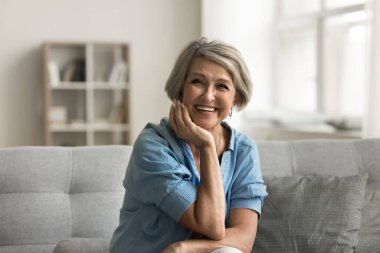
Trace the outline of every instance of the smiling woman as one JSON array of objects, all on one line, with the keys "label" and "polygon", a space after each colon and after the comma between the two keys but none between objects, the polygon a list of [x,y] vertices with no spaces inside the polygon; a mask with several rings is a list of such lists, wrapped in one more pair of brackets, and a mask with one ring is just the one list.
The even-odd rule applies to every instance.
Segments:
[{"label": "smiling woman", "polygon": [[192,63],[182,91],[181,100],[189,111],[190,116],[194,123],[211,132],[215,131],[219,132],[220,130],[214,128],[219,126],[221,121],[228,116],[229,112],[234,105],[235,101],[236,90],[230,74],[222,66],[204,58],[200,57],[194,59]]},{"label": "smiling woman", "polygon": [[170,109],[169,119],[165,118],[158,124],[148,124],[136,140],[124,180],[125,194],[124,202],[120,214],[120,223],[111,240],[111,253],[128,252],[222,252],[226,253],[239,252],[251,252],[256,235],[257,225],[266,192],[260,169],[257,146],[249,137],[236,131],[223,121],[232,111],[233,107],[240,109],[245,107],[251,97],[251,82],[246,66],[239,53],[235,48],[220,41],[208,42],[204,37],[190,43],[181,53],[167,82],[165,89],[173,104]]}]

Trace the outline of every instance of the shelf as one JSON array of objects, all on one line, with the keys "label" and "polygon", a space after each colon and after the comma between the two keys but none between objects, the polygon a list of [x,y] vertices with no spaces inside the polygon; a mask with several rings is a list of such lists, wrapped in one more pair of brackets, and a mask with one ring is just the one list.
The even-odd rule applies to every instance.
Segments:
[{"label": "shelf", "polygon": [[56,132],[84,132],[88,130],[88,126],[85,124],[51,124],[50,127],[51,131]]},{"label": "shelf", "polygon": [[54,84],[50,83],[49,85],[50,89],[55,90],[82,90],[87,89],[112,90],[125,90],[129,89],[129,84],[126,82],[111,83],[109,82],[62,82]]},{"label": "shelf", "polygon": [[122,144],[129,144],[130,125],[129,118],[129,48],[127,44],[121,43],[67,42],[56,42],[44,42],[44,59],[43,63],[44,75],[44,113],[45,141],[46,145],[61,145],[68,146]]},{"label": "shelf", "polygon": [[129,84],[126,82],[115,83],[105,82],[95,82],[89,87],[92,87],[94,89],[102,89],[106,90],[108,89],[113,90],[113,89],[117,90],[118,89],[125,90],[129,89]]},{"label": "shelf", "polygon": [[96,124],[67,124],[55,124],[57,125],[51,124],[50,128],[52,132],[79,132],[92,131],[90,130],[97,131],[129,131],[129,126],[125,124],[110,124],[112,123],[106,124],[98,124],[94,123]]},{"label": "shelf", "polygon": [[129,131],[129,125],[125,124],[96,124],[96,123],[93,125],[89,127],[95,131]]},{"label": "shelf", "polygon": [[49,84],[50,89],[55,90],[82,90],[87,88],[87,83],[85,82],[59,82],[61,83],[53,84]]}]

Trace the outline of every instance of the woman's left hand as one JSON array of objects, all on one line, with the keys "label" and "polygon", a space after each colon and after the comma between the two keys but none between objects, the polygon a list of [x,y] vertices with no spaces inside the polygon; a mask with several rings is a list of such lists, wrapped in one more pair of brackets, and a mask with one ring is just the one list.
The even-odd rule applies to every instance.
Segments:
[{"label": "woman's left hand", "polygon": [[208,131],[200,127],[193,122],[190,117],[187,109],[185,105],[179,101],[177,101],[172,104],[170,111],[169,118],[170,125],[175,132],[178,137],[186,141],[186,142],[194,144],[197,148],[201,148],[207,146],[214,146],[214,140],[212,134]]}]

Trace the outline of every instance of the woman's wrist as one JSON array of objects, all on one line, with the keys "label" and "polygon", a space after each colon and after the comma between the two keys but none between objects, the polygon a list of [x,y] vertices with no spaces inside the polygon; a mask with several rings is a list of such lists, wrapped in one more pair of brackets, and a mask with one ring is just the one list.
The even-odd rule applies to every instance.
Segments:
[{"label": "woman's wrist", "polygon": [[200,152],[210,150],[212,151],[215,150],[215,144],[213,138],[211,138],[211,139],[200,143],[197,148],[198,148]]}]

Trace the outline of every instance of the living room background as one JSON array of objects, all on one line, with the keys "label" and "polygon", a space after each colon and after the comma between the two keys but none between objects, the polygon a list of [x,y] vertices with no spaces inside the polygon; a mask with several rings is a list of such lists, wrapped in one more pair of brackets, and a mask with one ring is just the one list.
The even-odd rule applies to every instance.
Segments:
[{"label": "living room background", "polygon": [[[242,52],[251,69],[255,86],[253,101],[249,109],[260,109],[271,106],[268,101],[273,101],[273,82],[277,77],[272,70],[276,60],[273,45],[277,40],[273,32],[273,28],[278,17],[276,13],[277,3],[286,1],[234,0],[143,0],[139,1],[127,0],[65,0],[34,0],[25,2],[20,0],[1,0],[0,5],[0,55],[2,62],[0,69],[0,146],[14,146],[43,145],[43,108],[42,43],[46,41],[96,41],[128,43],[130,47],[131,109],[131,143],[148,121],[157,121],[163,116],[167,115],[170,103],[163,90],[164,84],[179,51],[189,41],[200,36],[223,39],[236,45]],[[294,118],[292,114],[269,114],[262,110],[262,114],[256,114],[236,112],[229,121],[236,127],[250,134],[256,139],[345,138],[359,138],[366,135],[361,131],[346,135],[305,126],[290,129],[279,127],[278,120],[285,118],[291,122]],[[366,112],[367,136],[376,137],[380,136],[380,118],[378,100],[370,98]],[[380,78],[372,71],[365,91],[371,97],[379,97],[380,90],[376,84]],[[380,8],[379,0],[365,1],[365,9],[375,11]],[[374,26],[371,42],[373,52],[377,52],[375,47],[380,25]],[[274,125],[261,127],[262,118],[268,119],[268,115],[274,117]],[[380,57],[373,57],[369,68],[376,69]],[[315,120],[312,114],[302,114],[302,121]],[[257,119],[253,126],[248,122],[253,118]],[[377,15],[370,22],[379,23]],[[368,124],[373,128],[368,131]]]},{"label": "living room background", "polygon": [[78,41],[125,42],[130,44],[130,54],[131,100],[131,135],[133,140],[148,121],[157,121],[163,116],[168,114],[170,103],[164,92],[164,84],[177,55],[184,46],[189,41],[200,36],[200,1],[172,0],[161,0],[157,1],[145,0],[140,1],[128,0],[53,0],[12,1],[0,0],[0,55],[2,63],[0,69],[0,146],[43,145],[43,108],[42,43],[50,40],[57,41]]}]

